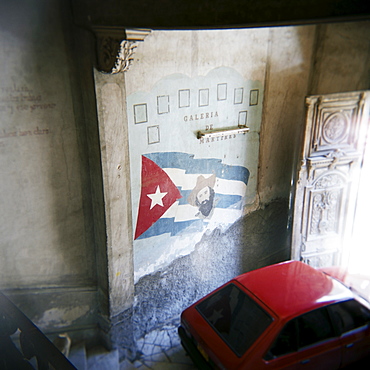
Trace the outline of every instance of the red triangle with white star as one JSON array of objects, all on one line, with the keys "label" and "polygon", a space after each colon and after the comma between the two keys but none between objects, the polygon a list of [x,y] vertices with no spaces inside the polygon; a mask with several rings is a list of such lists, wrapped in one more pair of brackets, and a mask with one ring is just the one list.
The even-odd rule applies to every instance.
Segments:
[{"label": "red triangle with white star", "polygon": [[136,239],[154,224],[176,201],[182,197],[181,194],[176,186],[164,170],[157,165],[156,163],[144,156],[142,156],[141,187],[141,191],[136,228],[134,240]]}]

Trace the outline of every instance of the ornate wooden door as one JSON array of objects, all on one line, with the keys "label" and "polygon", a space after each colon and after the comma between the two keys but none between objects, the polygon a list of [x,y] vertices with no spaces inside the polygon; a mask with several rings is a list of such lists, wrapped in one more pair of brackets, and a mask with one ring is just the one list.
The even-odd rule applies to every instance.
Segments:
[{"label": "ornate wooden door", "polygon": [[301,260],[315,267],[320,267],[343,264],[344,256],[348,253],[356,205],[358,185],[369,123],[369,101],[370,91],[362,91],[306,97],[306,120],[303,137],[303,142],[300,153],[300,161],[297,168],[293,214],[292,249],[292,259]]}]

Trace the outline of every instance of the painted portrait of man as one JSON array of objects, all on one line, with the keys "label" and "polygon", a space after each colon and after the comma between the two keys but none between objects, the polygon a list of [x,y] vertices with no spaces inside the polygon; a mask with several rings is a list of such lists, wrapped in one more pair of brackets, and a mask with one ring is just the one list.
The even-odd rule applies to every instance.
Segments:
[{"label": "painted portrait of man", "polygon": [[214,174],[207,178],[202,175],[198,176],[196,185],[190,194],[188,198],[188,203],[193,206],[198,207],[199,212],[198,212],[197,216],[201,218],[209,218],[212,216],[212,212],[214,208],[214,203],[215,193],[214,188],[216,180],[216,176]]}]

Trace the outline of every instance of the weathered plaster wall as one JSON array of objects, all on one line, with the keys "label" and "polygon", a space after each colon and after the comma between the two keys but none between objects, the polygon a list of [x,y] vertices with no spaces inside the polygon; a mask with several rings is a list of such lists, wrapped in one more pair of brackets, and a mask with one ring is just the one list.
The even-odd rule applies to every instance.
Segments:
[{"label": "weathered plaster wall", "polygon": [[324,24],[315,26],[271,28],[270,50],[266,82],[265,101],[261,139],[259,194],[262,203],[267,203],[276,197],[287,197],[291,188],[291,181],[292,169],[297,159],[295,152],[300,142],[301,132],[305,112],[304,99],[306,95],[362,90],[368,89],[370,85],[369,56],[369,22],[359,22]]},{"label": "weathered plaster wall", "polygon": [[[245,215],[227,229],[216,228],[203,234],[189,254],[176,256],[165,266],[154,272],[143,276],[135,283],[134,305],[114,317],[114,336],[130,349],[129,356],[135,357],[135,342],[149,332],[169,322],[176,323],[183,308],[212,289],[236,275],[254,268],[290,258],[289,203],[295,158],[305,114],[304,97],[311,92],[329,92],[333,89],[366,89],[368,84],[368,72],[365,67],[370,53],[360,46],[368,40],[364,35],[369,28],[369,23],[359,24],[288,27],[242,30],[208,31],[155,31],[138,47],[133,65],[125,77],[126,97],[130,96],[139,91],[150,91],[157,82],[167,76],[180,73],[190,77],[205,76],[210,70],[221,66],[233,68],[246,79],[258,79],[264,83],[264,101],[258,160],[258,188],[256,201],[245,208]],[[128,244],[126,248],[133,248],[133,258],[136,252],[132,244]],[[351,75],[343,75],[343,70],[351,70]],[[135,142],[129,141],[129,148],[135,146]],[[328,68],[329,59],[335,68]],[[353,57],[347,57],[345,53],[351,53]],[[339,38],[339,27],[342,31]]]},{"label": "weathered plaster wall", "polygon": [[44,330],[51,330],[94,326],[96,321],[95,315],[97,310],[96,291],[97,284],[91,192],[87,142],[83,119],[84,115],[81,100],[80,82],[76,75],[71,20],[68,10],[61,1],[1,1],[0,8],[0,210],[0,289],[9,295],[29,317]]},{"label": "weathered plaster wall", "polygon": [[[0,285],[42,329],[65,329],[96,325],[96,310],[105,318],[106,331],[112,325],[113,338],[135,353],[137,340],[155,328],[178,319],[182,308],[233,276],[250,269],[289,258],[289,199],[296,144],[304,118],[304,96],[309,93],[315,94],[369,88],[369,22],[312,26],[206,31],[154,31],[138,47],[132,67],[125,75],[111,76],[93,73],[94,41],[88,32],[74,29],[63,1],[13,0],[0,3],[0,166],[1,170],[0,187]],[[219,67],[231,68],[247,80],[260,81],[264,87],[260,147],[255,159],[259,163],[256,201],[245,209],[245,215],[225,229],[215,228],[199,236],[190,253],[172,256],[162,268],[143,276],[134,284],[134,256],[129,155],[136,142],[128,142],[126,98],[140,90],[148,91],[164,77],[180,73],[192,79],[202,76]]]},{"label": "weathered plaster wall", "polygon": [[103,177],[106,224],[108,267],[109,289],[109,312],[112,317],[133,305],[133,261],[132,240],[131,201],[129,181],[128,151],[129,147],[126,120],[124,74],[112,75],[106,75],[96,72],[95,78],[99,117],[99,128]]},{"label": "weathered plaster wall", "polygon": [[[137,49],[134,63],[126,74],[126,87],[130,154],[133,227],[138,231],[141,221],[142,202],[146,195],[140,195],[141,182],[145,180],[140,172],[141,154],[146,156],[160,166],[175,166],[166,172],[181,191],[182,200],[170,207],[171,215],[163,215],[162,220],[167,224],[154,231],[157,224],[153,221],[151,235],[135,233],[134,248],[134,262],[135,280],[170,263],[174,258],[191,252],[205,231],[210,232],[217,226],[225,227],[242,215],[242,210],[235,218],[229,214],[236,211],[231,204],[227,208],[214,208],[214,214],[203,221],[196,215],[197,209],[187,201],[188,194],[195,188],[196,176],[207,178],[216,173],[217,182],[214,187],[217,197],[223,202],[224,194],[220,187],[222,180],[228,187],[235,178],[222,178],[216,166],[211,161],[218,160],[224,166],[242,166],[250,173],[245,188],[240,194],[244,206],[255,207],[258,202],[256,195],[258,172],[259,138],[268,48],[269,30],[263,28],[250,30],[200,31],[153,31]],[[224,137],[217,141],[201,141],[196,138],[196,130],[205,130],[212,125],[214,129],[237,127],[241,111],[247,115],[246,123],[251,129],[247,135]],[[147,139],[147,130],[155,128],[159,131],[155,141]],[[178,159],[178,152],[190,156],[186,164]],[[251,90],[259,95],[254,106],[250,101]],[[164,163],[163,153],[167,153],[169,160],[179,164]],[[166,101],[165,107],[156,106],[161,99]],[[200,102],[201,91],[206,94],[205,102]],[[225,94],[220,97],[218,89],[222,85]],[[180,92],[187,94],[187,99],[180,100]],[[167,226],[170,220],[173,216],[173,226]],[[145,217],[150,218],[150,214],[146,210]],[[192,172],[192,166],[198,168]],[[234,197],[240,193],[233,192]],[[138,113],[144,111],[139,118]],[[234,94],[242,92],[240,96]]]},{"label": "weathered plaster wall", "polygon": [[261,142],[259,177],[259,194],[261,203],[266,204],[276,198],[288,198],[291,187],[292,168],[297,141],[304,115],[304,99],[307,94],[311,70],[311,65],[315,39],[315,26],[304,26],[300,27],[292,27],[270,28],[268,65],[266,71],[266,97],[264,106]]},{"label": "weathered plaster wall", "polygon": [[370,88],[370,72],[369,68],[370,60],[370,34],[369,30],[370,26],[370,21],[359,22],[325,24],[317,26],[316,37],[317,41],[312,66],[312,76],[309,91],[310,95],[363,90]]},{"label": "weathered plaster wall", "polygon": [[[315,41],[315,26],[306,26],[302,27],[292,27],[205,31],[153,31],[137,49],[134,63],[126,75],[127,96],[131,96],[134,92],[151,89],[154,84],[166,76],[182,73],[194,78],[196,76],[205,76],[214,69],[221,66],[232,68],[247,79],[260,81],[265,87],[264,96],[260,152],[253,152],[254,160],[259,161],[258,178],[258,193],[254,203],[247,207],[246,212],[258,208],[260,204],[268,204],[272,199],[289,197],[293,154],[295,147],[295,140],[298,134],[297,123],[304,115],[304,98],[307,92],[311,70],[312,55]],[[288,135],[292,140],[286,140]],[[176,130],[174,123],[174,135]]]},{"label": "weathered plaster wall", "polygon": [[255,80],[263,81],[265,76],[265,68],[268,45],[267,41],[269,33],[269,28],[254,29],[219,30],[209,31],[154,31],[146,37],[144,42],[139,44],[135,56],[135,60],[126,75],[127,96],[141,89],[148,90],[163,77],[177,73],[182,73],[190,77],[204,76],[212,69],[222,66],[231,66],[246,79],[250,79],[252,75]]},{"label": "weathered plaster wall", "polygon": [[[251,151],[252,161],[259,163],[252,176],[258,179],[253,201],[247,204],[243,212],[247,215],[225,228],[215,226],[199,236],[187,253],[164,255],[168,262],[152,273],[140,276],[135,282],[134,299],[132,306],[126,310],[113,304],[113,311],[118,313],[113,319],[113,337],[130,350],[127,354],[135,358],[136,341],[155,328],[178,319],[182,309],[195,300],[236,275],[253,268],[289,259],[288,205],[294,145],[294,140],[286,140],[299,120],[303,121],[304,111],[303,101],[308,88],[313,47],[315,39],[315,26],[270,29],[266,28],[245,30],[205,31],[153,31],[137,49],[134,63],[123,79],[96,74],[99,107],[100,125],[103,153],[119,148],[118,152],[123,153],[122,143],[126,140],[120,133],[123,128],[117,128],[107,144],[105,140],[106,131],[116,127],[115,120],[123,121],[118,116],[108,117],[106,111],[114,112],[121,103],[124,91],[129,102],[127,109],[131,107],[130,97],[142,91],[151,91],[159,81],[176,84],[179,74],[188,76],[191,80],[204,76],[219,67],[230,68],[247,80],[257,80],[264,87],[262,126],[260,136],[261,148]],[[124,227],[120,218],[117,246],[112,243],[113,248],[126,250],[126,254],[118,254],[128,274],[137,253],[142,261],[147,255],[147,264],[154,263],[149,254],[136,249],[132,238],[136,220],[134,216],[130,228]],[[118,205],[128,201],[119,198],[119,185],[115,182],[107,182],[109,199]],[[110,176],[117,181],[117,165],[122,162],[115,158],[113,150],[107,157],[107,169],[111,167]],[[134,188],[140,188],[140,179],[132,176],[133,167],[131,162],[131,172],[126,172]],[[135,143],[134,136],[130,136],[128,146],[131,155],[142,143]],[[172,136],[177,134],[181,117],[174,117]],[[111,86],[108,100],[101,96],[104,86]],[[121,285],[116,287],[116,293],[124,291],[126,295],[131,292]],[[230,153],[230,147],[226,145],[222,149],[226,158]],[[210,145],[208,157],[220,155],[219,150],[213,153]],[[150,239],[144,240],[147,248],[154,250]],[[117,275],[115,259],[109,264]],[[127,125],[131,124],[129,111],[128,120]],[[115,88],[110,84],[114,80]]]},{"label": "weathered plaster wall", "polygon": [[[191,252],[203,233],[212,231],[215,227],[226,228],[236,221],[243,213],[243,209],[254,204],[256,200],[258,173],[258,154],[263,96],[263,85],[261,81],[251,79],[245,80],[240,74],[230,67],[219,67],[208,72],[206,76],[188,77],[182,74],[174,74],[164,77],[148,92],[138,92],[127,97],[129,143],[136,143],[130,147],[130,166],[132,209],[132,217],[135,228],[134,239],[134,266],[135,280],[166,265],[179,255],[185,255]],[[198,130],[236,128],[239,124],[247,125],[250,131],[246,134],[222,134],[214,138],[197,138],[196,134]],[[207,184],[214,192],[214,196],[204,208],[196,204],[195,197]],[[152,203],[149,198],[160,191],[162,197],[159,204]],[[158,100],[164,102],[163,107],[156,104]],[[161,211],[166,213],[157,215]]]}]

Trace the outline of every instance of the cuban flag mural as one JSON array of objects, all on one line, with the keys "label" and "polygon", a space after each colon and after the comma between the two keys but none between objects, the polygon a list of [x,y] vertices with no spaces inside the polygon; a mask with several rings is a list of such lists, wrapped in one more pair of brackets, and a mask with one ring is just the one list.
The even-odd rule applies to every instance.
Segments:
[{"label": "cuban flag mural", "polygon": [[[256,198],[260,127],[262,114],[263,82],[256,80],[247,80],[236,71],[227,67],[220,67],[208,72],[206,76],[187,76],[180,73],[163,77],[147,90],[135,91],[127,95],[127,111],[130,164],[132,231],[135,281],[170,264],[173,260],[192,252],[205,233],[210,233],[217,228],[223,232],[242,216],[249,206],[253,206]],[[217,137],[198,137],[198,131],[222,131]],[[248,134],[227,133],[230,128],[249,127]]]},{"label": "cuban flag mural", "polygon": [[239,217],[242,209],[243,199],[250,174],[247,167],[224,165],[220,159],[194,159],[194,155],[178,152],[167,152],[165,153],[153,153],[142,155],[141,174],[141,192],[134,239],[145,238],[167,233],[172,236],[184,232],[201,231],[206,223],[214,217],[225,223],[231,223]]}]

